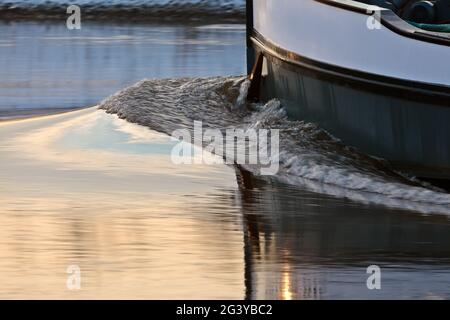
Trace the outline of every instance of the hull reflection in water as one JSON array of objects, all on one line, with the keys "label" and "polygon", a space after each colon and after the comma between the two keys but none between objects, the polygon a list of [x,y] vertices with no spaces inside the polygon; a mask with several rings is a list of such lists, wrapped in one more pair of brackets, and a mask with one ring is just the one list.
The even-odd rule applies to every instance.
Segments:
[{"label": "hull reflection in water", "polygon": [[[414,298],[437,299],[450,297],[448,286],[450,276],[447,271],[450,265],[450,224],[447,218],[354,203],[348,200],[324,196],[271,181],[264,181],[246,172],[237,170],[237,178],[240,192],[237,198],[242,208],[244,231],[246,299],[332,299],[348,298],[352,299],[367,298],[383,299]],[[381,269],[381,290],[368,290],[366,282],[369,276],[366,269],[371,265],[378,265]]]}]

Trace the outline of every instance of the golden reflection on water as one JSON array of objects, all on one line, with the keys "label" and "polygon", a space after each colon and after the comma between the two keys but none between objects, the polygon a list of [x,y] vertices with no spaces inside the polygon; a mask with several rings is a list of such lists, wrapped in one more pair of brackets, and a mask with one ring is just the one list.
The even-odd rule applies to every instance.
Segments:
[{"label": "golden reflection on water", "polygon": [[285,270],[283,270],[282,277],[281,285],[282,285],[281,293],[281,297],[279,297],[283,300],[292,300],[293,296],[291,284],[291,272],[289,266],[290,265],[286,265]]},{"label": "golden reflection on water", "polygon": [[[222,166],[173,166],[164,148],[172,143],[169,138],[130,124],[95,108],[63,115],[0,124],[0,273],[0,298],[201,298],[210,297],[222,299],[242,298],[244,294],[242,236],[239,214],[228,194],[234,190],[236,182],[233,169]],[[81,270],[81,290],[67,290],[66,283],[68,276],[66,270],[69,265],[79,265]]]}]

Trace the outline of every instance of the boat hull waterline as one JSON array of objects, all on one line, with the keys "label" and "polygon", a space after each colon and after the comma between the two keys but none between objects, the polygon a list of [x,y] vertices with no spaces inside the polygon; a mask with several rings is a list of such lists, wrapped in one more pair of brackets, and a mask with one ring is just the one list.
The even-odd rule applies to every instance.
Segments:
[{"label": "boat hull waterline", "polygon": [[[450,180],[450,66],[437,60],[446,61],[450,60],[450,47],[443,41],[427,41],[422,38],[416,39],[397,33],[383,25],[377,30],[367,29],[367,14],[323,3],[327,1],[252,0],[250,4],[252,15],[249,19],[248,28],[249,62],[256,61],[259,54],[264,55],[264,66],[261,81],[261,100],[279,99],[290,117],[316,123],[348,145],[374,156],[386,159],[397,169],[421,178]],[[343,35],[342,24],[357,31]],[[348,48],[352,35],[354,44],[352,48]],[[326,29],[319,26],[328,19]],[[367,53],[367,47],[379,52]],[[338,47],[339,40],[348,43]],[[332,54],[326,53],[334,47]]]}]

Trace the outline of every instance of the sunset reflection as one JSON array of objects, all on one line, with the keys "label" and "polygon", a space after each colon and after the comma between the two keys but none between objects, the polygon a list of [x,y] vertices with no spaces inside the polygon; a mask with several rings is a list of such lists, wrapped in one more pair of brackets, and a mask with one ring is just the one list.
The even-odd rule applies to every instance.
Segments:
[{"label": "sunset reflection", "polygon": [[[174,166],[170,160],[171,138],[127,122],[94,108],[66,114],[27,120],[0,123],[0,136],[9,138],[0,140],[0,224],[2,228],[0,235],[0,298],[73,298],[77,299],[96,298],[154,299],[173,298],[203,298],[209,292],[214,292],[218,299],[241,299],[244,292],[241,241],[241,227],[237,220],[227,219],[226,215],[238,215],[239,211],[230,203],[231,197],[223,196],[235,189],[235,172],[226,166]],[[80,291],[71,291],[66,288],[66,268],[70,265],[80,265],[82,286]],[[213,215],[215,206],[222,214]]]},{"label": "sunset reflection", "polygon": [[286,265],[283,269],[282,275],[281,286],[281,290],[280,295],[281,293],[280,299],[285,300],[291,300],[293,299],[293,295],[291,281],[291,271],[288,265]]}]

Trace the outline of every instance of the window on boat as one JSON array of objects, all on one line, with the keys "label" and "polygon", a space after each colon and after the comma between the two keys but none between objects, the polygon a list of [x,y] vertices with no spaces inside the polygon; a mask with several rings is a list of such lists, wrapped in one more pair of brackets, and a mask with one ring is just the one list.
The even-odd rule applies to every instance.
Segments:
[{"label": "window on boat", "polygon": [[426,30],[438,32],[445,32],[450,33],[450,0],[437,0],[433,1],[415,0],[358,0],[361,2],[390,9],[393,11],[403,19],[415,26]]}]

